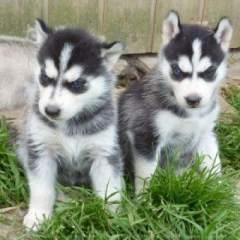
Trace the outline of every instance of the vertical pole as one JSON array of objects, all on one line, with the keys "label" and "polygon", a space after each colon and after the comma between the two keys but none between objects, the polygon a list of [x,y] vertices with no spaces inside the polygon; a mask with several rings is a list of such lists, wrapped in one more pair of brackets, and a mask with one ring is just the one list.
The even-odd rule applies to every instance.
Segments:
[{"label": "vertical pole", "polygon": [[98,3],[98,20],[99,18],[98,25],[98,34],[103,34],[104,28],[104,23],[105,13],[106,1],[104,0],[99,0]]},{"label": "vertical pole", "polygon": [[154,40],[155,32],[156,22],[157,2],[159,0],[151,0],[150,13],[149,31],[149,42],[147,51],[152,52],[153,52],[154,44]]},{"label": "vertical pole", "polygon": [[202,24],[206,25],[207,23],[205,18],[206,12],[207,0],[201,0],[200,3],[199,22]]},{"label": "vertical pole", "polygon": [[45,22],[48,23],[49,21],[48,15],[49,16],[48,12],[49,8],[48,0],[43,0],[42,12],[42,16]]}]

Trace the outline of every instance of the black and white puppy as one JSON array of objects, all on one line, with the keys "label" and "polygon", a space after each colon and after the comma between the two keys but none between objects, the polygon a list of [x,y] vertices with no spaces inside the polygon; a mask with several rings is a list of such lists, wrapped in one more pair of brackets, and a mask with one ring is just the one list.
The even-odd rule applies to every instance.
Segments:
[{"label": "black and white puppy", "polygon": [[[132,167],[135,180],[135,188],[138,193],[143,188],[143,179],[149,178],[154,172],[158,164],[162,166],[166,165],[167,156],[178,153],[177,168],[181,168],[189,164],[193,156],[199,154],[205,156],[201,167],[209,169],[215,168],[216,172],[220,173],[221,165],[218,153],[218,144],[213,130],[219,113],[218,92],[220,84],[226,73],[227,55],[232,35],[232,27],[227,17],[220,20],[215,30],[199,25],[189,25],[181,24],[177,12],[171,11],[163,22],[163,44],[156,67],[141,81],[135,83],[120,97],[119,106],[120,141],[124,153],[127,167]],[[131,148],[131,155],[126,151]]]},{"label": "black and white puppy", "polygon": [[115,81],[115,77],[111,74],[111,69],[118,59],[123,50],[123,44],[116,42],[109,44],[102,42],[81,29],[64,29],[52,30],[40,19],[36,23],[38,41],[41,45],[38,55],[38,62],[35,72],[35,80],[29,89],[28,109],[18,143],[18,155],[25,169],[30,189],[30,200],[28,212],[24,219],[24,225],[29,228],[37,229],[38,224],[42,222],[44,218],[51,216],[55,200],[55,184],[57,176],[62,183],[77,185],[86,185],[91,187],[102,199],[111,195],[110,201],[120,200],[120,194],[122,183],[122,161],[117,136],[117,116],[116,105],[113,100],[112,92]]}]

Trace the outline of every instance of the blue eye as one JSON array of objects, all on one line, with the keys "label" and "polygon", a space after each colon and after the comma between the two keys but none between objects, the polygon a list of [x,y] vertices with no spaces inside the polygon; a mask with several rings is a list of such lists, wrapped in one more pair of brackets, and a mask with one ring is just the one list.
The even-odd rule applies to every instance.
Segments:
[{"label": "blue eye", "polygon": [[178,64],[172,64],[171,66],[173,75],[177,78],[180,77],[181,77],[182,73],[181,69],[179,68]]},{"label": "blue eye", "polygon": [[82,87],[85,83],[85,80],[80,81],[82,80],[77,80],[73,82],[72,81],[72,86],[73,88],[78,89]]},{"label": "blue eye", "polygon": [[82,78],[80,78],[72,82],[66,82],[66,84],[65,84],[68,89],[72,92],[77,94],[85,92],[87,89],[87,83],[86,79]]},{"label": "blue eye", "polygon": [[217,69],[217,67],[212,65],[213,66],[211,66],[205,71],[199,74],[199,76],[205,80],[206,81],[212,81],[214,80]]},{"label": "blue eye", "polygon": [[49,85],[54,83],[54,79],[48,77],[45,72],[44,70],[41,70],[40,78],[39,80],[41,85],[45,87],[47,87]]}]

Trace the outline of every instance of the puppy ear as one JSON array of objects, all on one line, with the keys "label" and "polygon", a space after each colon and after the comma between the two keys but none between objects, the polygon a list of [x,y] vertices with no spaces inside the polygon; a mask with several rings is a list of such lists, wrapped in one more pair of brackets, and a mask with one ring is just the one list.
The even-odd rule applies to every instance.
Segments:
[{"label": "puppy ear", "polygon": [[225,17],[218,22],[216,29],[215,27],[215,33],[214,35],[217,41],[220,45],[223,51],[227,52],[229,48],[231,42],[233,31],[232,25],[229,19]]},{"label": "puppy ear", "polygon": [[44,21],[40,19],[36,19],[35,24],[36,38],[37,44],[42,45],[42,44],[47,38],[49,34],[53,32],[53,30],[49,27],[48,27]]},{"label": "puppy ear", "polygon": [[169,12],[163,23],[162,33],[162,37],[163,43],[164,45],[170,42],[170,40],[174,38],[181,30],[181,27],[180,20],[179,16],[177,12],[172,10],[172,11]]},{"label": "puppy ear", "polygon": [[117,61],[125,49],[126,48],[124,44],[120,42],[112,42],[114,43],[106,44],[108,43],[103,43],[101,51],[101,54],[105,62],[106,66],[110,69],[112,69],[114,65]]}]

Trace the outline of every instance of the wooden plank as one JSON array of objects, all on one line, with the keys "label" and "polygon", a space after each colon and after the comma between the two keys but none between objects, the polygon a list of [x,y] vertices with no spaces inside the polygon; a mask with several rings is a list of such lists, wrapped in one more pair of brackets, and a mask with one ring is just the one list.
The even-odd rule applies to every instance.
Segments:
[{"label": "wooden plank", "polygon": [[156,18],[157,10],[156,12],[157,6],[157,0],[153,0],[151,6],[151,10],[149,26],[149,48],[148,48],[151,53],[154,43],[154,33],[156,25],[155,26],[156,22]]},{"label": "wooden plank", "polygon": [[42,1],[30,0],[13,0],[9,1],[5,0],[1,0],[0,9],[0,32],[1,34],[22,36],[26,35],[27,25],[32,25],[36,17],[42,17]]},{"label": "wooden plank", "polygon": [[103,31],[104,20],[105,14],[105,0],[99,0],[98,3],[98,32],[101,34]]},{"label": "wooden plank", "polygon": [[160,47],[162,36],[161,37],[162,28],[162,24],[164,19],[169,11],[173,9],[173,10],[177,10],[180,16],[182,22],[191,23],[199,23],[201,20],[201,9],[203,9],[203,5],[202,7],[203,2],[201,1],[181,0],[182,1],[176,0],[157,0],[156,11],[156,20],[154,34],[154,40],[152,49],[152,52],[158,52]]},{"label": "wooden plank", "polygon": [[240,0],[201,0],[199,1],[185,0],[112,0],[21,0],[1,0],[0,9],[0,34],[24,36],[28,25],[33,24],[36,17],[41,17],[51,25],[56,26],[60,25],[75,26],[79,26],[87,29],[92,32],[105,35],[107,40],[111,41],[118,40],[125,42],[128,47],[128,53],[134,53],[157,52],[159,49],[161,41],[161,34],[162,22],[167,13],[171,9],[176,9],[180,14],[182,22],[193,23],[200,23],[207,24],[212,27],[216,26],[218,21],[221,16],[230,16],[234,26],[234,34],[232,44],[232,48],[240,47],[240,16],[239,12],[240,6]]},{"label": "wooden plank", "polygon": [[98,1],[96,0],[51,0],[49,1],[48,10],[48,14],[49,24],[55,26],[62,25],[71,26],[75,26],[73,27],[79,26],[87,29],[90,31],[97,32],[98,26]]},{"label": "wooden plank", "polygon": [[224,16],[228,16],[231,20],[233,24],[234,28],[234,31],[233,38],[231,46],[232,48],[236,48],[240,47],[240,13],[239,15],[240,7],[240,0],[227,0],[229,1],[223,0],[206,0],[206,5],[203,20],[205,23],[211,27],[215,28],[220,18]]},{"label": "wooden plank", "polygon": [[128,0],[105,0],[105,10],[103,32],[107,39],[113,41],[118,40],[122,41],[126,43],[128,47],[128,53],[137,53],[148,52],[150,51],[149,46],[151,40],[149,23],[151,19],[151,7],[152,1],[146,0],[134,0],[136,1]]},{"label": "wooden plank", "polygon": [[43,3],[42,10],[42,20],[43,18],[45,22],[48,23],[48,4],[49,0],[41,0],[43,1],[42,5]]}]

